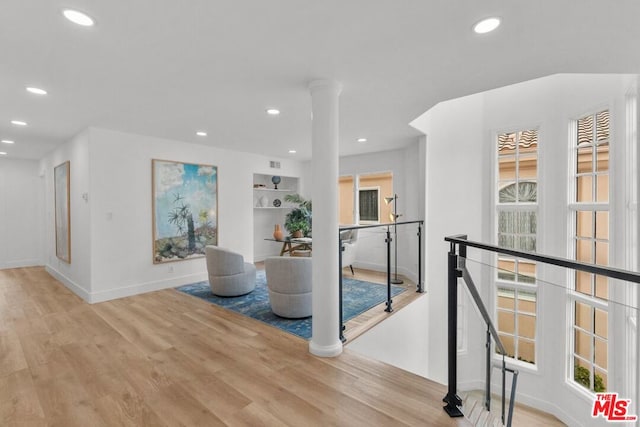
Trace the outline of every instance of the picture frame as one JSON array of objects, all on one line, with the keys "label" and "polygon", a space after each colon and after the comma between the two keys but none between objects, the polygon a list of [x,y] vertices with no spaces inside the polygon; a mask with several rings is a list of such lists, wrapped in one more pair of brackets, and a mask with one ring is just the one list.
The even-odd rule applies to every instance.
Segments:
[{"label": "picture frame", "polygon": [[217,222],[218,210],[218,183],[217,166],[158,159],[152,159],[153,264],[158,264],[204,257],[206,245],[218,245],[218,226]]},{"label": "picture frame", "polygon": [[71,262],[71,234],[70,211],[70,161],[67,161],[55,167],[54,168],[54,190],[55,234],[56,256],[63,261],[70,264]]}]

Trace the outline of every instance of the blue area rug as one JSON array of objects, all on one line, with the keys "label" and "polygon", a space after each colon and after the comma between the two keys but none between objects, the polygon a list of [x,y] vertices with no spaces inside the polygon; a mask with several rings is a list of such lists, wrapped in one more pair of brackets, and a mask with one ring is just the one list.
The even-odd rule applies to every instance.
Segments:
[{"label": "blue area rug", "polygon": [[[312,318],[296,319],[286,319],[277,316],[271,311],[265,274],[264,270],[258,270],[256,280],[256,289],[249,294],[237,297],[219,297],[212,294],[207,281],[181,286],[177,290],[205,300],[211,303],[261,321],[306,339],[311,339],[311,331]],[[343,282],[343,317],[345,322],[386,300],[387,290],[386,285],[372,283],[344,277]],[[392,285],[392,297],[406,290],[406,288]]]}]

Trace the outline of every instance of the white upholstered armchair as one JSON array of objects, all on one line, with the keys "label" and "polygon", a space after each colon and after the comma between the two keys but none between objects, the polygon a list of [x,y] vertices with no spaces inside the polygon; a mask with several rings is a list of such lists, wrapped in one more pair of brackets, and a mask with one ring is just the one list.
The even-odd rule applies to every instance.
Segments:
[{"label": "white upholstered armchair", "polygon": [[340,233],[341,238],[344,249],[342,253],[342,268],[349,266],[353,276],[354,272],[352,265],[355,261],[357,246],[358,236],[358,232],[357,228],[352,230],[345,230]]},{"label": "white upholstered armchair", "polygon": [[210,286],[213,294],[220,296],[237,296],[247,294],[255,289],[256,279],[256,269],[255,265],[249,263],[245,263],[242,255],[216,246],[206,246],[205,251]]},{"label": "white upholstered armchair", "polygon": [[265,260],[265,269],[271,309],[277,316],[288,318],[300,318],[312,316],[312,259],[303,257],[270,257]]}]

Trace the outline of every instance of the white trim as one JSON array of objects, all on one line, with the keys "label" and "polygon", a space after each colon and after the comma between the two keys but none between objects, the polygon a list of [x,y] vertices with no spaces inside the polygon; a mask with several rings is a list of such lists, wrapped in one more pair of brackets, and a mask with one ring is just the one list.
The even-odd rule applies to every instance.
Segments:
[{"label": "white trim", "polygon": [[77,295],[90,304],[107,301],[124,297],[132,296],[148,292],[170,288],[196,282],[207,281],[207,274],[206,272],[187,275],[164,280],[154,281],[116,288],[95,292],[88,291],[62,273],[58,271],[50,265],[45,266],[46,271]]},{"label": "white trim", "polygon": [[[538,220],[540,216],[541,184],[541,152],[543,132],[541,132],[541,124],[533,126],[523,126],[506,130],[493,131],[490,147],[493,164],[492,201],[493,208],[492,213],[493,217],[491,239],[498,243],[499,225],[500,212],[535,212],[536,220],[536,234],[505,233],[514,237],[514,248],[518,248],[516,241],[519,237],[531,237],[535,239],[537,249],[541,233],[541,229]],[[535,152],[521,154],[517,140],[512,158],[516,161],[515,179],[509,185],[524,182],[536,183],[536,202],[521,202],[517,201],[508,203],[500,202],[499,195],[500,190],[505,187],[505,181],[500,181],[500,155],[497,144],[499,135],[506,133],[517,133],[534,129],[537,133],[537,142]],[[514,300],[514,330],[513,334],[507,334],[513,337],[514,358],[506,356],[512,363],[516,363],[527,371],[539,372],[541,348],[540,317],[541,306],[539,296],[539,286],[520,282],[503,280],[499,279],[498,263],[500,258],[499,254],[492,254],[490,262],[496,266],[495,274],[491,274],[492,285],[490,293],[491,309],[499,333],[498,316],[498,289],[501,287],[513,289],[515,295],[520,289],[536,293],[535,332],[533,339],[522,337],[524,340],[534,342],[534,364],[518,361],[520,337],[518,333],[518,319],[517,300]],[[520,179],[520,159],[531,159],[536,158],[536,171],[535,178]],[[516,273],[519,271],[517,256],[514,260]],[[540,263],[536,263],[536,278],[540,277],[538,269]],[[517,192],[516,200],[520,192]]]},{"label": "white trim", "polygon": [[62,273],[57,270],[49,264],[45,266],[45,270],[55,278],[63,284],[70,290],[87,302],[90,302],[90,292],[85,289],[66,276]]},{"label": "white trim", "polygon": [[208,276],[206,272],[202,272],[163,280],[153,281],[115,288],[103,291],[93,292],[90,295],[89,303],[97,303],[140,294],[179,286],[192,283],[204,281],[208,281]]},{"label": "white trim", "polygon": [[[638,86],[634,83],[625,97],[625,146],[626,150],[625,181],[625,204],[626,208],[625,217],[625,235],[624,249],[626,254],[624,265],[628,270],[637,271],[638,267],[639,238],[638,231],[638,169],[639,165],[638,150],[638,145],[640,141],[638,137],[638,122],[640,118],[638,108]],[[622,381],[628,398],[631,398],[634,402],[632,406],[638,414],[640,403],[640,367],[638,366],[640,358],[640,345],[638,325],[638,311],[632,314],[625,309],[625,333],[623,339],[625,349],[623,359],[627,374]],[[625,302],[632,305],[640,306],[640,284],[630,284],[625,284]]]},{"label": "white trim", "polygon": [[21,268],[28,267],[43,266],[42,261],[34,258],[35,259],[27,259],[11,261],[7,261],[0,264],[0,270],[6,269]]},{"label": "white trim", "polygon": [[[615,133],[616,123],[618,114],[611,102],[578,116],[570,118],[569,124],[568,145],[570,163],[568,169],[568,191],[567,210],[568,218],[567,241],[568,259],[577,259],[577,240],[585,240],[592,243],[601,242],[608,244],[608,265],[615,265],[614,255],[616,251],[613,246],[612,238],[615,234],[615,202],[617,166],[614,167],[617,151]],[[595,279],[591,276],[593,296],[583,294],[575,290],[576,283],[573,270],[567,270],[567,345],[566,353],[567,361],[565,375],[565,380],[571,390],[580,390],[581,394],[594,396],[592,389],[586,389],[574,380],[576,358],[583,360],[589,367],[591,385],[595,383],[596,368],[595,353],[595,332],[585,331],[576,325],[575,301],[607,312],[608,320],[607,343],[607,367],[603,370],[607,376],[606,390],[615,390],[616,382],[614,369],[615,361],[612,357],[615,340],[613,335],[614,321],[614,304],[610,304],[596,297]],[[594,222],[593,237],[580,239],[576,234],[576,217],[578,211],[593,212],[609,211],[608,239],[596,239]],[[584,147],[591,147],[593,158],[590,172],[577,173],[577,153],[579,146],[577,142],[578,121],[587,117],[593,117],[592,141]],[[609,111],[608,165],[607,172],[597,171],[597,157],[596,152],[598,145],[596,137],[597,127],[596,115],[603,111]],[[577,202],[577,176],[594,176],[591,186],[592,202]],[[591,360],[586,360],[575,352],[575,329],[581,330],[589,336]],[[609,179],[608,184],[608,202],[597,202],[595,176],[607,175]],[[608,294],[611,299],[613,293],[611,280],[608,285]],[[592,254],[594,264],[596,255],[595,248]]]}]

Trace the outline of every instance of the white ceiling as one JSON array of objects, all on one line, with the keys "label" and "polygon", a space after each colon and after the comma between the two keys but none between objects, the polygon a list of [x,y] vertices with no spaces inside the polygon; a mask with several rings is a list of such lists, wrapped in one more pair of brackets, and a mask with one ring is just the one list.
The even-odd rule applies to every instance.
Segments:
[{"label": "white ceiling", "polygon": [[[15,145],[0,144],[0,149],[14,158],[39,158],[86,127],[93,126],[275,156],[308,159],[311,155],[309,81],[318,78],[336,79],[344,85],[340,101],[340,153],[344,155],[398,148],[414,141],[418,133],[407,124],[440,101],[551,74],[563,72],[640,73],[640,1],[634,0],[479,1],[475,0],[269,0],[127,0],[2,0],[0,7],[0,139],[15,139]],[[96,18],[97,26],[90,28],[79,27],[62,18],[61,11],[65,6],[82,10]],[[479,18],[500,15],[504,23],[496,32],[480,36],[470,30]],[[23,90],[27,84],[48,89],[47,97],[38,97]],[[267,107],[278,107],[283,113],[275,118],[264,114]],[[20,129],[8,123],[13,119],[24,119],[30,126]],[[195,130],[207,130],[208,138],[196,137]],[[370,140],[364,144],[355,142],[361,135]],[[289,149],[297,149],[297,155],[288,154]]]}]

